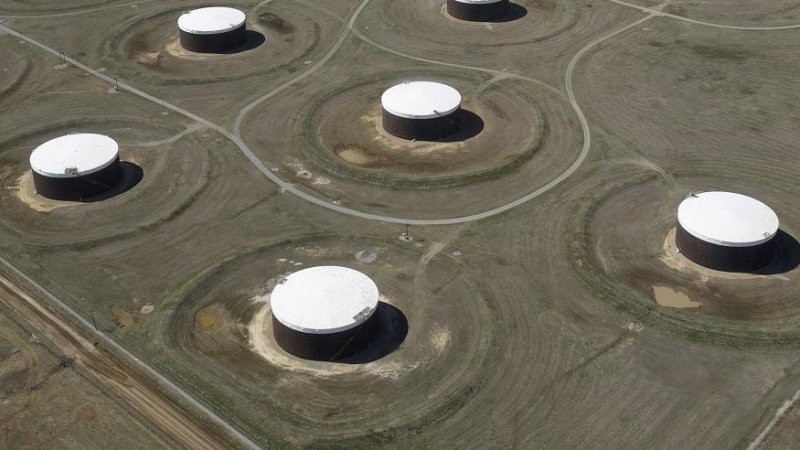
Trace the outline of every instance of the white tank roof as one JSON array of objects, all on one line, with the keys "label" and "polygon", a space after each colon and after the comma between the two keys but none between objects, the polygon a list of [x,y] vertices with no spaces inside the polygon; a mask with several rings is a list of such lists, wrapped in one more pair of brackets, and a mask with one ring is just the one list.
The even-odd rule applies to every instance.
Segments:
[{"label": "white tank roof", "polygon": [[31,169],[44,176],[55,178],[71,178],[90,174],[101,170],[107,167],[118,158],[118,144],[108,136],[96,134],[84,133],[86,134],[72,134],[56,138],[46,142],[35,149],[30,156]]},{"label": "white tank roof", "polygon": [[487,4],[496,3],[501,1],[503,0],[454,0],[459,3],[474,4]]},{"label": "white tank roof", "polygon": [[710,243],[732,247],[747,247],[757,245],[768,241],[774,237],[779,227],[779,220],[773,210],[763,203],[750,197],[730,192],[703,192],[686,198],[680,204],[678,210],[678,220],[680,224],[688,233],[697,238]]},{"label": "white tank roof", "polygon": [[461,104],[461,95],[456,89],[444,84],[425,81],[416,81],[414,82],[405,82],[392,87],[384,92],[381,99],[382,107],[388,112],[396,116],[413,119],[425,119],[450,114],[459,108]]},{"label": "white tank roof", "polygon": [[188,33],[195,34],[218,34],[233,30],[244,24],[246,17],[242,11],[233,8],[225,7],[206,7],[193,10],[183,14],[178,20],[178,25],[180,29]]},{"label": "white tank roof", "polygon": [[378,288],[370,278],[358,271],[344,267],[332,266],[320,266],[302,270],[291,274],[275,287],[271,295],[271,309],[275,318],[289,328],[306,333],[315,334],[329,334],[354,328],[370,317],[377,308],[379,297]]}]

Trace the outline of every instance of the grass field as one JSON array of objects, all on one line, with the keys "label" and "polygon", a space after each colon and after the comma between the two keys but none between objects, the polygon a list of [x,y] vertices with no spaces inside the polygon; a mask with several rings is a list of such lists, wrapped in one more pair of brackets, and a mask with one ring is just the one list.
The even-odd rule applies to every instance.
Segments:
[{"label": "grass field", "polygon": [[80,449],[101,446],[113,446],[117,448],[169,448],[169,444],[154,431],[145,426],[112,396],[100,389],[75,366],[65,364],[67,356],[54,353],[36,336],[37,332],[23,329],[7,315],[8,311],[0,308],[0,377],[2,381],[0,417],[3,423],[0,444],[5,448],[36,448],[51,447]]},{"label": "grass field", "polygon": [[[630,2],[698,21],[655,15],[609,1],[518,0],[509,21],[464,23],[445,16],[442,1],[218,1],[248,12],[249,46],[232,54],[199,56],[180,50],[174,24],[180,12],[208,2],[75,2],[0,0],[0,15],[11,28],[159,99],[155,103],[113,86],[9,33],[0,39],[0,253],[88,320],[92,310],[99,328],[264,447],[363,448],[749,448],[793,449],[799,408],[790,402],[800,389],[800,165],[797,161],[800,115],[796,29],[731,29],[712,26],[771,27],[799,24],[795,2]],[[0,379],[9,378],[3,437],[9,446],[83,446],[88,442],[124,448],[173,445],[72,369],[57,369],[58,357],[27,342],[27,333],[2,314]],[[282,275],[324,263],[359,269],[374,279],[383,296],[386,330],[379,350],[339,363],[298,361],[278,348],[271,336],[268,294]],[[769,267],[755,274],[721,274],[692,265],[671,246],[677,205],[691,191],[732,189],[770,204],[781,220],[781,251]],[[127,175],[125,184],[100,202],[49,202],[32,192],[28,162],[30,149],[57,135],[77,131],[103,132],[118,140]],[[458,137],[440,142],[405,142],[381,131],[379,97],[383,90],[406,78],[433,79],[457,86],[476,121]],[[43,401],[43,394],[93,392],[112,411],[98,427],[76,426],[71,403]],[[494,210],[536,191],[537,195],[509,210],[448,225],[411,225],[409,242],[400,238],[404,225],[333,211],[332,207],[408,219],[452,219]],[[291,187],[327,202],[325,209],[268,180],[242,148]],[[682,309],[659,305],[654,287],[676,292],[700,306]],[[214,124],[195,121],[164,103],[186,109]],[[15,361],[19,353],[36,355],[36,362]],[[377,257],[370,263],[355,255],[367,250]],[[34,377],[43,389],[24,391]]]}]

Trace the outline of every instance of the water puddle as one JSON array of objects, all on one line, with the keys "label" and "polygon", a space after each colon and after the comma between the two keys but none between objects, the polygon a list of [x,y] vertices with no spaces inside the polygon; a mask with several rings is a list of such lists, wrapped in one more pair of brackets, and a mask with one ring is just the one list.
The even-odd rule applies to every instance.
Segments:
[{"label": "water puddle", "polygon": [[653,286],[654,297],[657,303],[661,306],[676,308],[696,308],[701,306],[701,302],[696,302],[691,300],[688,295],[684,294],[666,286]]}]

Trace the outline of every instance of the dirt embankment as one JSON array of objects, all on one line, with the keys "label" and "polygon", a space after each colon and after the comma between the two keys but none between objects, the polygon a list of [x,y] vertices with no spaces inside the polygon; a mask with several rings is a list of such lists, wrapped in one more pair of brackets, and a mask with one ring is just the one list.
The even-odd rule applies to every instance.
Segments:
[{"label": "dirt embankment", "polygon": [[230,447],[215,436],[186,411],[180,408],[159,392],[158,388],[136,374],[131,373],[110,354],[90,340],[78,334],[70,325],[42,306],[5,278],[0,277],[0,302],[16,312],[43,336],[55,344],[65,355],[69,355],[83,369],[116,394],[138,412],[184,448],[201,449],[224,449]]}]

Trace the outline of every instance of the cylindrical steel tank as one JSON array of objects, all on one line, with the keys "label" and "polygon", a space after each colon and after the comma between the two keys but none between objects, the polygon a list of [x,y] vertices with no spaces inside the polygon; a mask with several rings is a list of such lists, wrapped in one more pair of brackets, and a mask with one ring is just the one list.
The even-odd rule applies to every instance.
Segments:
[{"label": "cylindrical steel tank", "polygon": [[392,135],[406,139],[429,140],[434,140],[442,138],[457,132],[461,126],[461,96],[457,90],[444,84],[426,81],[415,81],[402,83],[394,86],[385,91],[381,98],[383,128]]},{"label": "cylindrical steel tank", "polygon": [[55,200],[81,200],[99,195],[113,188],[121,179],[121,169],[117,142],[107,136],[88,133],[67,135],[49,141],[36,148],[31,155],[30,160],[35,190],[38,194]]},{"label": "cylindrical steel tank", "polygon": [[676,246],[684,256],[698,264],[714,270],[737,272],[749,272],[754,271],[768,264],[775,254],[775,245],[773,239],[777,233],[779,224],[777,216],[768,206],[757,200],[743,195],[727,192],[704,192],[691,195],[682,201],[678,209],[678,222],[676,230]]},{"label": "cylindrical steel tank", "polygon": [[460,20],[482,22],[490,22],[504,17],[509,13],[510,5],[509,0],[447,0],[447,11],[449,15]]},{"label": "cylindrical steel tank", "polygon": [[369,277],[353,269],[335,266],[319,266],[295,272],[284,279],[276,286],[271,295],[271,305],[273,317],[273,335],[279,346],[292,355],[311,360],[329,361],[347,357],[366,349],[376,338],[380,322],[376,314],[379,298],[378,288]]},{"label": "cylindrical steel tank", "polygon": [[246,17],[244,13],[234,8],[220,7],[209,7],[193,10],[180,16],[178,23],[181,46],[187,50],[200,53],[223,53],[245,45],[247,36],[246,27]]}]

